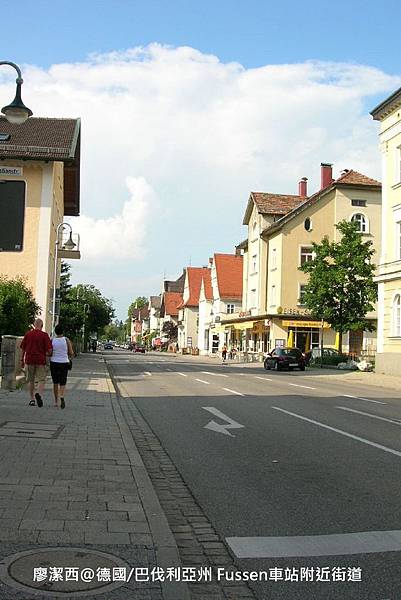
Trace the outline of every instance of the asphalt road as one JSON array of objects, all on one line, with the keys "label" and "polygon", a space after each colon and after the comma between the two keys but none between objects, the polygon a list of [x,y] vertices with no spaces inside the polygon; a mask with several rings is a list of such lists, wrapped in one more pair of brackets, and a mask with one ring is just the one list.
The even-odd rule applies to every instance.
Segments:
[{"label": "asphalt road", "polygon": [[113,368],[122,396],[133,400],[172,459],[203,510],[236,557],[239,570],[266,571],[268,580],[251,584],[260,599],[285,599],[397,600],[401,598],[401,502],[399,481],[401,472],[401,394],[382,389],[349,384],[340,376],[335,382],[312,378],[308,372],[266,372],[262,367],[203,363],[199,360],[153,353],[142,355],[115,350],[103,354]]}]

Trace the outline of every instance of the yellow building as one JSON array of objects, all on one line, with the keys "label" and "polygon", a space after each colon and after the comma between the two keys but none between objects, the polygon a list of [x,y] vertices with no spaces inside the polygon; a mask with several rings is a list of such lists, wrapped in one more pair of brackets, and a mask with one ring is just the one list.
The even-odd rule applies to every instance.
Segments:
[{"label": "yellow building", "polygon": [[380,146],[382,154],[383,201],[382,206],[382,241],[380,259],[377,278],[378,286],[378,344],[376,360],[376,371],[384,373],[400,375],[401,353],[401,88],[375,108],[371,113],[374,119],[380,122]]},{"label": "yellow building", "polygon": [[[243,307],[241,317],[232,326],[242,330],[242,346],[261,355],[277,346],[287,345],[290,334],[294,344],[302,350],[307,346],[318,347],[322,333],[321,321],[312,321],[302,301],[303,290],[309,276],[301,272],[297,267],[312,259],[312,242],[320,243],[324,236],[336,241],[340,236],[334,225],[344,219],[356,221],[364,238],[373,242],[376,252],[380,246],[381,228],[381,183],[353,170],[345,170],[338,179],[333,180],[331,164],[321,164],[321,186],[318,192],[308,197],[306,177],[299,181],[299,195],[286,195],[270,193],[251,193],[244,218],[244,223],[248,229],[248,239],[238,246],[244,251]],[[357,331],[343,337],[343,349],[359,355],[363,353],[371,355],[376,351],[376,333]],[[335,346],[335,332],[325,325],[323,331],[324,346]],[[366,316],[369,321],[376,322],[376,311]]]},{"label": "yellow building", "polygon": [[55,275],[56,232],[64,217],[79,215],[80,168],[80,119],[31,118],[19,125],[9,123],[5,118],[0,117],[0,274],[8,277],[23,276],[39,304],[46,331],[50,333],[52,319],[54,282],[59,287],[59,272],[61,258],[80,258],[78,237],[72,237],[75,244],[73,251],[66,251],[64,244],[69,238],[69,233],[60,226],[57,248],[57,270]]}]

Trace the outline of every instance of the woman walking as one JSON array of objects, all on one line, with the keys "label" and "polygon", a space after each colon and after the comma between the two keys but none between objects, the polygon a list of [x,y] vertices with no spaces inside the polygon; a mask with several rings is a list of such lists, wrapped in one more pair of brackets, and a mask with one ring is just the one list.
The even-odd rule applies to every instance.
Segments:
[{"label": "woman walking", "polygon": [[54,399],[54,406],[58,407],[60,401],[60,409],[65,409],[65,391],[67,380],[68,371],[70,367],[70,360],[74,356],[72,344],[68,338],[64,336],[64,331],[62,325],[58,324],[55,328],[55,336],[52,340],[52,345],[53,351],[50,360],[50,369],[53,383]]}]

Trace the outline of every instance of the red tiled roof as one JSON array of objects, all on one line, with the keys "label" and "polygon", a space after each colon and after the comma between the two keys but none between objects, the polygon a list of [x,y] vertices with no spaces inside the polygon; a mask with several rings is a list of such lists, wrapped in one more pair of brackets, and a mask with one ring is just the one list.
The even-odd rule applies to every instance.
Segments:
[{"label": "red tiled roof", "polygon": [[381,182],[366,176],[354,170],[349,170],[344,173],[337,179],[333,182],[334,184],[349,185],[362,185],[373,186],[381,186]]},{"label": "red tiled roof", "polygon": [[182,301],[182,294],[179,292],[165,292],[164,295],[165,315],[178,316],[178,308]]},{"label": "red tiled roof", "polygon": [[189,298],[185,301],[184,306],[199,306],[199,296],[201,284],[204,275],[206,276],[209,270],[208,268],[204,267],[187,267],[187,273],[189,289]]},{"label": "red tiled roof", "polygon": [[256,192],[251,192],[251,196],[258,209],[259,213],[266,214],[285,214],[291,211],[305,200],[305,198],[297,195],[289,195],[268,193]]},{"label": "red tiled roof", "polygon": [[147,306],[140,308],[134,308],[132,312],[132,318],[135,320],[144,321],[142,320],[147,320],[149,317],[149,310]]},{"label": "red tiled roof", "polygon": [[243,257],[241,256],[230,254],[216,254],[214,256],[214,261],[217,277],[217,281],[220,297],[223,298],[233,299],[242,297],[243,273]]},{"label": "red tiled roof", "polygon": [[207,300],[212,300],[213,298],[213,294],[211,280],[211,273],[210,269],[207,269],[207,273],[203,273],[203,280],[205,296]]}]

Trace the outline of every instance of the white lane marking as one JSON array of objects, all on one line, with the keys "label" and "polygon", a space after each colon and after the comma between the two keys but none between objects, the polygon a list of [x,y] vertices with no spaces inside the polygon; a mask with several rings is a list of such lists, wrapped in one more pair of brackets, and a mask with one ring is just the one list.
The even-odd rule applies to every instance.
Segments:
[{"label": "white lane marking", "polygon": [[292,383],[288,383],[288,385],[301,388],[315,390],[316,388],[308,386]]},{"label": "white lane marking", "polygon": [[153,373],[147,371],[143,373],[146,375],[151,376],[152,374]]},{"label": "white lane marking", "polygon": [[272,379],[270,378],[258,376],[255,376],[256,380],[257,379],[268,381],[272,381]]},{"label": "white lane marking", "polygon": [[226,377],[227,379],[228,375],[224,374],[210,372],[202,371],[203,374],[206,374],[214,376]]},{"label": "white lane marking", "polygon": [[203,409],[208,411],[221,419],[227,423],[225,424],[220,424],[213,420],[203,427],[213,431],[217,432],[234,437],[234,435],[227,430],[229,429],[244,428],[244,425],[241,424],[232,419],[214,407],[202,407]]},{"label": "white lane marking", "polygon": [[272,408],[297,418],[316,425],[347,437],[374,447],[397,456],[401,458],[401,452],[379,444],[370,441],[355,435],[351,434],[339,429],[335,428],[314,420],[280,408],[272,406]]},{"label": "white lane marking", "polygon": [[164,370],[171,372],[172,372],[172,369],[167,368]]},{"label": "white lane marking", "polygon": [[380,420],[391,423],[401,426],[401,420],[399,420],[388,418],[383,417],[369,413],[364,412],[353,409],[347,407],[337,406],[336,408],[346,411],[351,412],[370,417],[374,419]]},{"label": "white lane marking", "polygon": [[229,545],[238,558],[264,558],[326,556],[388,552],[401,551],[401,530],[391,530],[389,531],[374,531],[338,534],[307,536],[265,537],[230,537],[226,538]]},{"label": "white lane marking", "polygon": [[227,388],[221,388],[226,391],[240,396],[244,396],[245,395],[241,393],[231,389]]},{"label": "white lane marking", "polygon": [[187,377],[187,374],[181,373],[183,372],[178,372],[177,374],[184,377]]},{"label": "white lane marking", "polygon": [[343,395],[343,397],[351,398],[352,399],[356,399],[373,403],[383,404],[383,405],[387,404],[387,403],[375,400],[365,398],[361,397],[357,397],[352,395]]},{"label": "white lane marking", "polygon": [[208,385],[211,383],[206,381],[204,381],[206,380],[198,379],[197,378],[194,380]]}]

